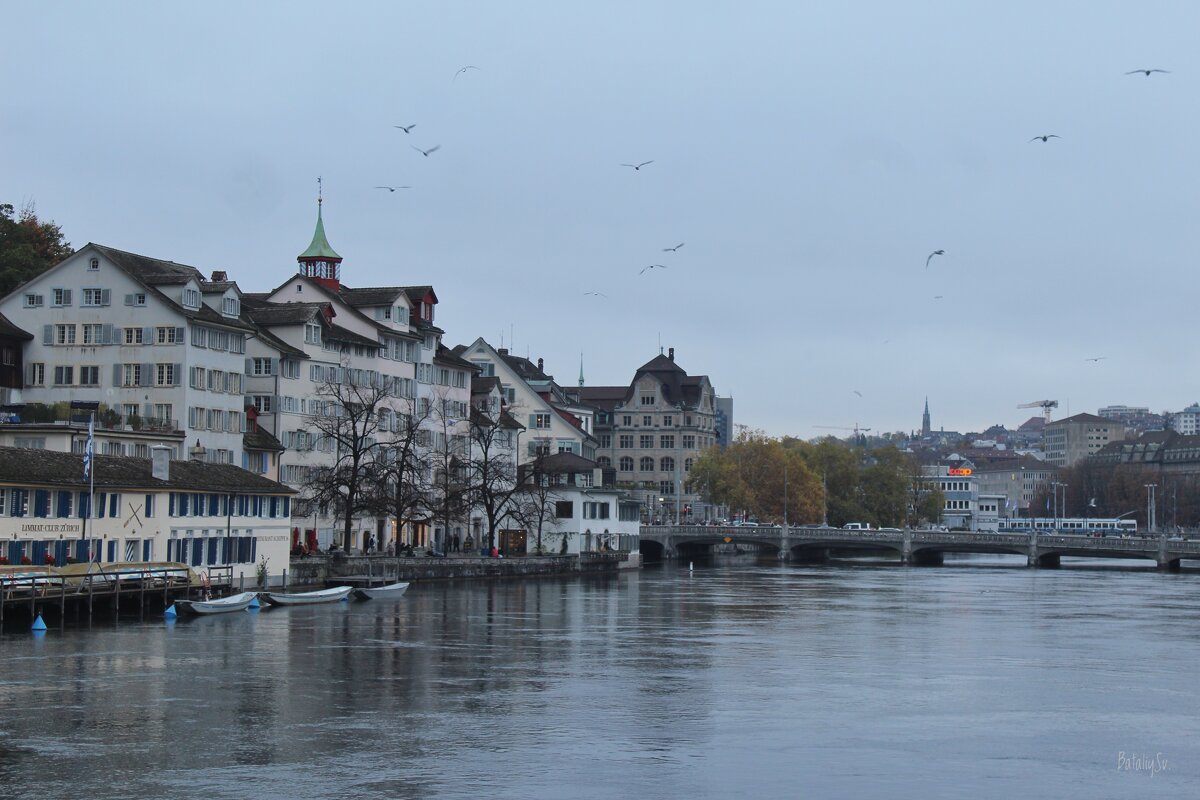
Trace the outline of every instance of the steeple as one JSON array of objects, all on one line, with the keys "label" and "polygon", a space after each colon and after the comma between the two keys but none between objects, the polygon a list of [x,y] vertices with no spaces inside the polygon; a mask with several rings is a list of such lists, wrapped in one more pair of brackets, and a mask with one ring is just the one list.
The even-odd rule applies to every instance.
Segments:
[{"label": "steeple", "polygon": [[922,437],[928,437],[931,433],[931,422],[928,402],[928,398],[926,396],[924,411],[922,419]]},{"label": "steeple", "polygon": [[581,352],[580,370],[578,384],[582,388],[585,384],[583,365],[583,355]]},{"label": "steeple", "polygon": [[313,237],[308,249],[298,256],[299,274],[306,276],[334,291],[340,290],[340,264],[343,258],[335,252],[328,242],[323,225],[321,179],[318,177],[318,217]]}]

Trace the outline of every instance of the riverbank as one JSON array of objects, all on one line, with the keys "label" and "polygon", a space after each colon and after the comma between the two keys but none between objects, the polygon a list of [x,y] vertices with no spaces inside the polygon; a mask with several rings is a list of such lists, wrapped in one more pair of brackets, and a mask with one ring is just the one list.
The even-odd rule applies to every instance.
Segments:
[{"label": "riverbank", "polygon": [[342,555],[334,553],[291,558],[286,574],[271,574],[268,585],[292,588],[320,588],[348,578],[360,579],[365,578],[414,582],[489,579],[531,578],[569,575],[616,574],[619,570],[641,568],[640,553],[585,553],[577,555],[528,556],[512,558],[494,558],[472,555],[398,557],[381,555]]}]

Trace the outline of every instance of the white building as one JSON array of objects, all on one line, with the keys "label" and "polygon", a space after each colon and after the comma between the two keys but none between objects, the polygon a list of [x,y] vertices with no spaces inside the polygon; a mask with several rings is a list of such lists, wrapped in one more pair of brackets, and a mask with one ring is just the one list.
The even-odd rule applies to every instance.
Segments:
[{"label": "white building", "polygon": [[1200,404],[1194,403],[1181,411],[1170,414],[1170,427],[1182,435],[1195,435],[1200,434]]},{"label": "white building", "polygon": [[182,432],[188,442],[201,441],[210,462],[241,464],[243,427],[243,383],[245,341],[252,328],[241,320],[241,294],[236,284],[215,272],[209,281],[195,268],[90,243],[70,257],[25,284],[0,301],[0,311],[15,324],[35,334],[24,350],[25,376],[22,399],[27,404],[54,404],[74,401],[95,402],[114,415],[118,429],[163,432],[163,441],[180,458],[178,434]]}]

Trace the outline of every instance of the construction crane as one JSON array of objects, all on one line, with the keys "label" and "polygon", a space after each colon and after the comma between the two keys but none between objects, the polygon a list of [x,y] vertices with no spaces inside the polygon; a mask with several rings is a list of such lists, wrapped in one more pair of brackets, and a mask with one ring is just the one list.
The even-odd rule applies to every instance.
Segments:
[{"label": "construction crane", "polygon": [[856,438],[862,433],[870,432],[872,429],[869,427],[859,427],[857,423],[852,427],[817,425],[812,427],[819,429],[839,430],[846,431],[852,431]]},{"label": "construction crane", "polygon": [[1043,408],[1044,422],[1048,424],[1051,420],[1051,409],[1059,407],[1059,402],[1056,400],[1040,400],[1018,405],[1017,407],[1021,409],[1039,407]]}]

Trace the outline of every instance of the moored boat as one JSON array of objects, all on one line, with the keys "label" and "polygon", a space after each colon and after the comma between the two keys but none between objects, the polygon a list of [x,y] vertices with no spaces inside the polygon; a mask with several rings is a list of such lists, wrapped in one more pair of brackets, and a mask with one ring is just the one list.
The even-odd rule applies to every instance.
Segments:
[{"label": "moored boat", "polygon": [[205,615],[241,611],[246,610],[254,600],[256,596],[254,592],[244,592],[224,598],[206,601],[192,600],[177,600],[174,604],[178,614]]},{"label": "moored boat", "polygon": [[349,586],[342,586],[329,589],[299,593],[260,592],[259,597],[265,602],[273,606],[304,605],[339,601],[346,598],[353,589]]},{"label": "moored boat", "polygon": [[388,585],[376,587],[362,587],[354,588],[352,592],[353,596],[359,600],[382,599],[388,599],[397,598],[403,595],[410,583],[405,582],[400,582]]}]

